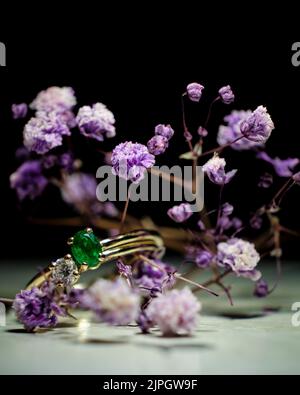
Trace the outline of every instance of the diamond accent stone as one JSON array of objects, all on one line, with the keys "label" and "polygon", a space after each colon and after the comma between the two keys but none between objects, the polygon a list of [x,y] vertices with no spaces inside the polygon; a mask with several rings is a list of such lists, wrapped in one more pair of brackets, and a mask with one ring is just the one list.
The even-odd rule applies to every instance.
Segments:
[{"label": "diamond accent stone", "polygon": [[56,284],[61,284],[65,286],[72,286],[76,281],[77,277],[76,275],[77,271],[77,267],[73,259],[71,258],[58,258],[52,265],[51,280]]}]

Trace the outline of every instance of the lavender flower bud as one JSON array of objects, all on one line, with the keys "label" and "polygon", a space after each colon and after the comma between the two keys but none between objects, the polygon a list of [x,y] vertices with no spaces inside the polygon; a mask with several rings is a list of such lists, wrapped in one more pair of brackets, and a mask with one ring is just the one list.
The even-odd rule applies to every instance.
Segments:
[{"label": "lavender flower bud", "polygon": [[223,204],[222,209],[222,215],[227,216],[231,215],[234,209],[234,207],[230,204],[226,202],[226,203]]},{"label": "lavender flower bud", "polygon": [[202,92],[204,88],[205,87],[200,84],[195,82],[193,83],[188,84],[186,90],[188,96],[191,101],[195,102],[199,102],[200,99],[202,95]]},{"label": "lavender flower bud", "polygon": [[226,184],[231,181],[231,180],[234,176],[236,174],[237,170],[232,170],[225,174],[225,170],[226,162],[224,158],[220,158],[218,155],[214,155],[211,159],[206,162],[202,167],[203,172],[206,173],[211,182],[220,185]]},{"label": "lavender flower bud", "polygon": [[295,182],[300,185],[300,172],[298,172],[294,174],[293,177],[294,182]]},{"label": "lavender flower bud", "polygon": [[186,140],[187,141],[191,141],[192,139],[192,134],[187,130],[184,131],[184,136]]},{"label": "lavender flower bud", "polygon": [[254,296],[261,298],[267,296],[269,292],[268,285],[266,281],[262,279],[260,279],[260,280],[256,282],[254,292]]},{"label": "lavender flower bud", "polygon": [[155,135],[159,135],[164,137],[168,140],[170,140],[174,134],[174,131],[170,125],[169,125],[160,124],[155,127]]},{"label": "lavender flower bud", "polygon": [[197,131],[198,135],[202,137],[206,137],[208,135],[208,131],[204,128],[201,126],[200,126]]},{"label": "lavender flower bud", "polygon": [[261,217],[257,215],[254,215],[250,220],[250,225],[253,229],[257,229],[257,230],[261,228],[262,226],[263,221]]},{"label": "lavender flower bud", "polygon": [[227,104],[231,104],[234,101],[235,97],[230,86],[230,84],[219,89],[219,95],[223,103]]},{"label": "lavender flower bud", "polygon": [[26,103],[21,103],[19,104],[13,104],[11,110],[12,108],[13,119],[18,119],[25,118],[27,114],[28,111],[28,107]]},{"label": "lavender flower bud", "polygon": [[203,221],[201,220],[200,219],[197,223],[198,226],[201,231],[203,231],[207,228],[206,227]]},{"label": "lavender flower bud", "polygon": [[176,222],[180,223],[185,221],[189,218],[190,218],[193,213],[191,209],[191,208],[190,204],[186,203],[183,203],[177,206],[174,206],[168,210],[167,215]]},{"label": "lavender flower bud", "polygon": [[268,173],[264,173],[260,178],[258,183],[258,187],[267,189],[268,188],[273,184],[273,177],[272,175]]},{"label": "lavender flower bud", "polygon": [[195,260],[196,265],[200,268],[208,268],[213,258],[213,254],[210,252],[206,250],[198,250],[196,255]]},{"label": "lavender flower bud", "polygon": [[151,154],[155,155],[159,155],[165,152],[168,146],[168,141],[166,137],[159,135],[155,135],[148,141],[147,146],[148,149]]}]

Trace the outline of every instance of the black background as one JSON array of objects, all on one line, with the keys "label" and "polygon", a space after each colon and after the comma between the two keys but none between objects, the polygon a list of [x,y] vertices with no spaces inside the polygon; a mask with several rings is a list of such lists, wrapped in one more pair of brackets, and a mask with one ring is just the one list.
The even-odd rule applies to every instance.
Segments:
[{"label": "black background", "polygon": [[[74,87],[79,105],[103,102],[114,112],[117,122],[117,138],[104,144],[106,149],[110,149],[117,143],[129,139],[146,143],[157,123],[171,123],[177,133],[167,154],[159,158],[159,163],[173,163],[186,148],[182,133],[180,106],[180,97],[188,82],[199,81],[206,87],[200,104],[187,103],[188,121],[192,131],[203,122],[208,106],[221,86],[230,84],[236,95],[235,104],[228,106],[218,103],[215,108],[206,148],[215,147],[215,135],[222,118],[233,109],[253,109],[261,104],[266,105],[277,128],[267,146],[267,150],[271,155],[299,157],[299,115],[300,69],[291,65],[292,43],[300,40],[299,35],[286,32],[281,18],[274,20],[273,15],[262,15],[256,9],[253,18],[245,19],[246,10],[239,10],[230,19],[220,12],[209,17],[198,9],[191,10],[181,19],[176,19],[171,11],[163,15],[160,9],[152,14],[146,5],[141,9],[134,9],[139,15],[131,14],[131,10],[118,10],[118,19],[115,13],[93,8],[88,15],[83,14],[74,19],[71,15],[62,15],[58,9],[54,17],[49,17],[47,5],[41,16],[34,15],[31,22],[19,12],[13,23],[0,36],[0,40],[7,46],[7,67],[0,67],[1,199],[0,203],[2,236],[1,258],[14,258],[48,256],[64,253],[65,240],[72,230],[51,228],[29,225],[18,208],[14,192],[9,189],[8,177],[16,168],[14,152],[22,142],[22,121],[12,121],[10,111],[11,103],[25,102],[30,103],[39,91],[53,85]],[[254,162],[252,152],[240,154],[229,149],[226,153],[229,168],[237,167],[241,170],[226,193],[226,197],[235,204],[237,212],[242,217],[246,215],[246,207],[253,211],[269,196],[267,191],[263,196],[256,186],[259,174],[270,169],[261,162]],[[59,195],[54,191],[49,191],[49,195],[25,210],[32,214],[46,213],[50,216],[69,215],[73,214],[60,202]],[[284,224],[295,229],[300,229],[299,188],[293,188],[285,201],[282,216]],[[172,224],[163,211],[149,203],[134,208],[136,214],[151,213],[159,223]],[[88,146],[82,143],[77,153],[86,156],[86,170],[93,172],[101,164],[99,156],[86,154]],[[298,239],[286,240],[285,255],[290,258],[299,258]],[[210,207],[214,205],[217,189],[213,186],[206,185],[206,201]],[[284,23],[293,25],[292,21]]]}]

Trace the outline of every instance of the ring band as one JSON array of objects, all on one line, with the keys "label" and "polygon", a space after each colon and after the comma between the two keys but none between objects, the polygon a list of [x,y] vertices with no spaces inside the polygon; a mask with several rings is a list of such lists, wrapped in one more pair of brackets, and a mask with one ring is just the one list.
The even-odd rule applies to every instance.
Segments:
[{"label": "ring band", "polygon": [[88,270],[95,270],[104,263],[112,261],[122,257],[137,253],[149,255],[159,258],[164,254],[165,249],[163,241],[158,232],[151,230],[137,230],[104,239],[100,241],[94,234],[92,229],[88,228],[77,233],[67,241],[71,248],[71,253],[62,258],[49,264],[41,273],[39,273],[27,284],[26,289],[31,289],[34,287],[39,287],[46,281],[50,279],[59,286],[73,286],[79,279],[81,274]]}]

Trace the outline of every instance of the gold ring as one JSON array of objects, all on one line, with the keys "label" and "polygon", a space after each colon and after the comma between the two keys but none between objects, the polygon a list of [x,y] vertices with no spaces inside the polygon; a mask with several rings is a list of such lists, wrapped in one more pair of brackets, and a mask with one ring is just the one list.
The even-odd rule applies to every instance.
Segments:
[{"label": "gold ring", "polygon": [[95,270],[104,263],[115,260],[119,258],[137,253],[160,258],[164,253],[165,249],[163,241],[158,232],[151,230],[137,230],[101,240],[98,239],[91,228],[87,228],[78,232],[67,241],[71,249],[71,253],[51,263],[40,273],[39,273],[27,284],[26,289],[31,289],[34,287],[39,287],[46,281],[51,280],[58,286],[65,287],[74,285],[79,279],[81,274],[88,270]]}]

